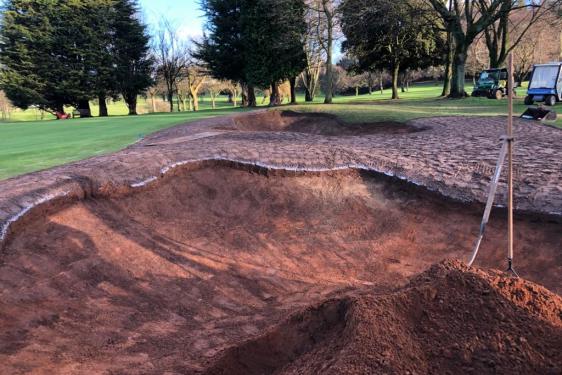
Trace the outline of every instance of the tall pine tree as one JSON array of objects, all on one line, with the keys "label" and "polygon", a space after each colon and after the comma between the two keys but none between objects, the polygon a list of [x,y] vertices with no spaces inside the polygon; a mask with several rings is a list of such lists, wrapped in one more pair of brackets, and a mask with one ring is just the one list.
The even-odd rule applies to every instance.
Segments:
[{"label": "tall pine tree", "polygon": [[151,74],[153,67],[153,61],[150,55],[150,38],[147,33],[146,26],[138,19],[138,6],[135,0],[115,0],[115,17],[113,25],[114,29],[114,50],[115,80],[118,91],[123,97],[129,111],[129,115],[137,115],[137,97],[149,87],[153,84]]},{"label": "tall pine tree", "polygon": [[248,88],[249,105],[256,105],[252,94],[254,87],[264,88],[272,86],[271,104],[275,105],[279,103],[278,84],[286,79],[293,80],[306,66],[306,57],[304,51],[304,35],[307,31],[304,17],[305,5],[303,0],[204,0],[200,3],[207,16],[206,34],[204,40],[199,46],[198,57],[205,62],[215,78],[232,80],[240,83]]},{"label": "tall pine tree", "polygon": [[136,18],[136,3],[132,0],[84,0],[78,1],[66,0],[56,1],[34,0],[7,0],[4,6],[4,13],[0,25],[0,64],[0,85],[15,105],[24,109],[34,105],[52,113],[63,113],[65,106],[73,106],[79,109],[81,116],[90,117],[89,100],[99,97],[101,114],[107,114],[104,104],[106,96],[114,97],[122,93],[130,105],[130,113],[136,113],[136,100],[131,99],[134,93],[138,94],[150,85],[150,60],[148,56],[148,40],[144,27]]}]

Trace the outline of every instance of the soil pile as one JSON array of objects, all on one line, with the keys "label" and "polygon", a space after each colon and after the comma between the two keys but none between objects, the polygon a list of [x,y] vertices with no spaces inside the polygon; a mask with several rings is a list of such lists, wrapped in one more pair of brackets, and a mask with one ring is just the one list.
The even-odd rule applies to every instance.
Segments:
[{"label": "soil pile", "polygon": [[235,129],[242,131],[277,131],[302,133],[326,136],[355,136],[384,133],[385,134],[397,134],[415,132],[421,130],[413,126],[397,122],[359,123],[344,123],[335,116],[329,114],[311,113],[299,113],[291,111],[263,111],[254,113],[247,114],[235,118]]},{"label": "soil pile", "polygon": [[540,286],[520,279],[510,278],[496,271],[487,272],[471,269],[456,261],[444,261],[411,280],[407,286],[392,294],[376,295],[366,292],[329,300],[298,313],[262,336],[226,351],[221,358],[207,370],[205,374],[359,374],[390,373],[413,374],[438,373],[487,373],[558,374],[562,372],[562,299]]}]

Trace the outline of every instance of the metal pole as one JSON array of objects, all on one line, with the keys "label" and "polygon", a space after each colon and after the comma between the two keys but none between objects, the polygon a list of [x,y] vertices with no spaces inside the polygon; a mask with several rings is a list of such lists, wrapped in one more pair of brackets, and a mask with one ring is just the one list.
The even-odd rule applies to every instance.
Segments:
[{"label": "metal pole", "polygon": [[513,128],[513,91],[514,87],[513,76],[513,56],[511,52],[508,57],[508,114],[507,131],[508,153],[508,271],[511,271],[515,273],[513,269],[513,244],[514,240],[513,205]]}]

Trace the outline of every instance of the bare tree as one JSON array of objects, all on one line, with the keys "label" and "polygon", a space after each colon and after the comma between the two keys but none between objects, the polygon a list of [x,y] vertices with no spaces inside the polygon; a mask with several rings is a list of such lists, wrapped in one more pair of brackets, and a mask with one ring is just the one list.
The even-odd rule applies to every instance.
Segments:
[{"label": "bare tree", "polygon": [[[517,84],[520,86],[525,78],[528,76],[534,63],[545,63],[551,61],[558,60],[562,51],[561,40],[561,34],[556,37],[552,36],[556,34],[560,34],[562,19],[554,13],[552,16],[548,16],[546,22],[538,22],[531,26],[523,36],[518,44],[513,50],[514,57],[515,77]],[[517,33],[516,29],[511,33]]]},{"label": "bare tree", "polygon": [[491,68],[500,68],[505,62],[509,53],[513,51],[519,44],[535,24],[547,25],[553,29],[559,26],[559,22],[560,18],[558,12],[559,1],[554,0],[534,0],[533,6],[523,7],[512,5],[513,9],[509,12],[504,12],[498,20],[487,27],[484,32],[486,44],[489,52],[489,64]]},{"label": "bare tree", "polygon": [[13,110],[13,106],[12,104],[5,94],[4,91],[0,91],[0,110],[2,118],[2,122],[10,119],[11,114]]},{"label": "bare tree", "polygon": [[235,108],[238,104],[239,98],[242,92],[242,88],[239,82],[230,81],[226,81],[225,84],[225,90],[229,92],[229,96],[232,103]]},{"label": "bare tree", "polygon": [[485,41],[483,36],[481,36],[475,40],[475,41],[469,48],[467,55],[466,69],[467,73],[473,77],[473,84],[477,83],[476,82],[476,76],[483,70],[488,68],[489,56]]},{"label": "bare tree", "polygon": [[182,71],[184,71],[188,65],[189,59],[189,49],[186,42],[182,41],[177,29],[173,24],[163,17],[160,22],[159,29],[157,30],[153,47],[153,52],[159,74],[162,78],[166,87],[166,94],[170,107],[170,112],[174,111],[174,105],[173,101],[177,86],[178,81],[181,77]]},{"label": "bare tree", "polygon": [[210,77],[208,77],[204,82],[201,88],[201,90],[208,94],[210,98],[211,102],[212,109],[216,109],[216,99],[221,92],[228,90],[228,83],[222,80],[218,80]]},{"label": "bare tree", "polygon": [[208,74],[206,70],[196,61],[192,59],[190,64],[185,70],[187,85],[188,90],[190,98],[193,104],[193,110],[198,112],[199,108],[199,92],[206,79],[208,79]]},{"label": "bare tree", "polygon": [[336,38],[337,26],[337,18],[336,11],[339,3],[338,0],[309,0],[308,5],[309,10],[315,13],[317,18],[315,36],[320,47],[324,53],[325,63],[325,82],[324,86],[325,94],[324,104],[331,104],[333,100],[334,83],[333,74],[333,56],[334,42]]},{"label": "bare tree", "polygon": [[526,8],[535,11],[544,7],[557,7],[561,0],[535,0],[531,1],[507,0],[452,0],[450,8],[446,0],[423,0],[439,15],[447,31],[451,32],[454,43],[453,66],[450,97],[463,97],[467,95],[464,89],[465,69],[468,50],[471,45],[478,36],[497,22],[506,17],[513,11]]},{"label": "bare tree", "polygon": [[319,87],[319,79],[322,68],[324,56],[324,51],[322,46],[321,39],[325,34],[325,22],[322,22],[322,17],[319,17],[318,10],[314,5],[318,0],[310,0],[305,14],[307,26],[307,32],[305,35],[304,45],[307,62],[307,66],[301,74],[301,79],[305,92],[305,101],[309,102],[313,101]]}]

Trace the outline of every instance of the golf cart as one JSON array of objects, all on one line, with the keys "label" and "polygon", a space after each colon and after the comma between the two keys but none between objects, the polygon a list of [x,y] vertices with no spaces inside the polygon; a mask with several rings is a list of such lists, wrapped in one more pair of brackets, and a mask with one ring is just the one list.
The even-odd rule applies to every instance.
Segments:
[{"label": "golf cart", "polygon": [[507,93],[507,82],[508,74],[507,69],[503,68],[504,69],[488,69],[481,72],[478,80],[471,95],[474,97],[484,96],[490,99],[502,99]]},{"label": "golf cart", "polygon": [[550,63],[548,64],[542,64],[534,65],[529,86],[525,100],[525,105],[531,105],[535,102],[542,102],[549,106],[553,106],[562,99],[562,76],[560,73],[562,63]]}]

